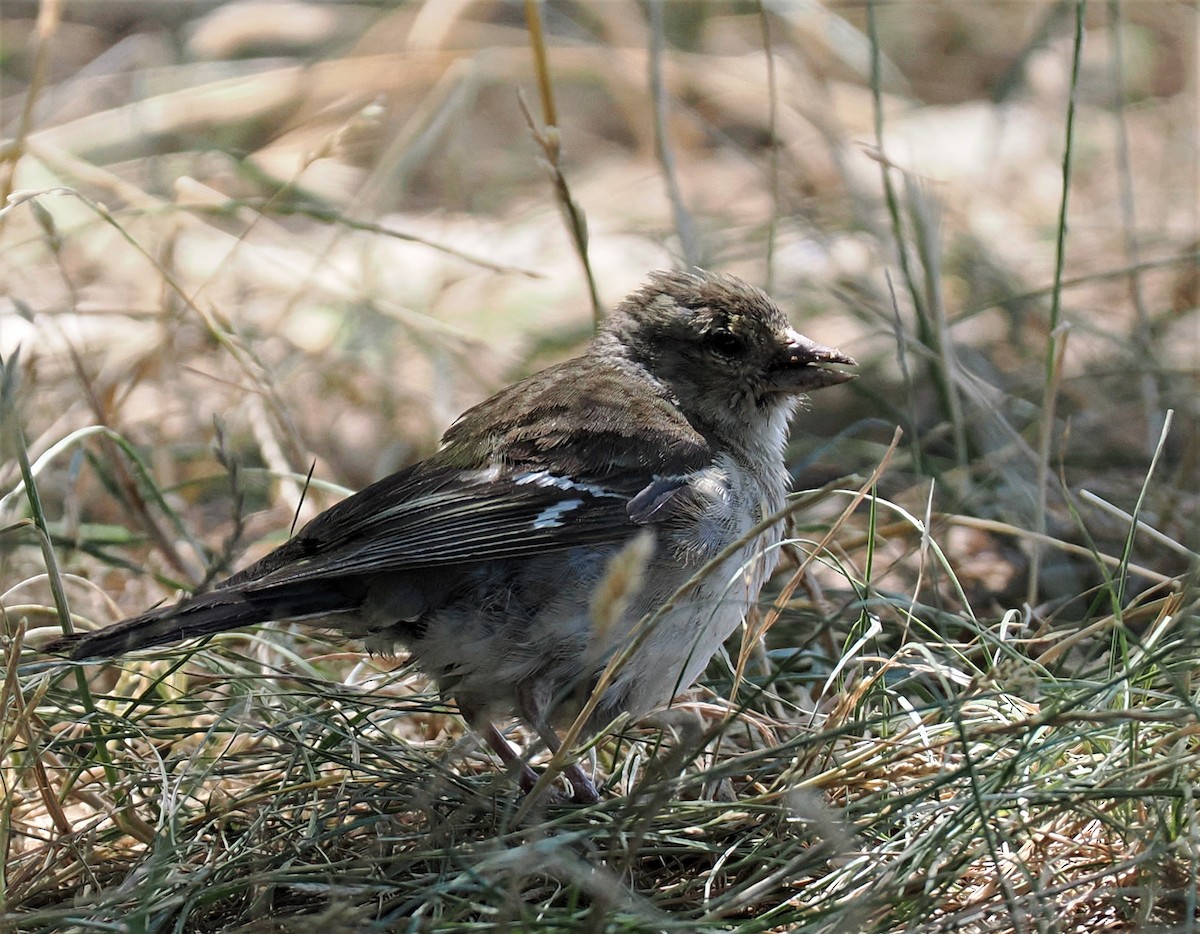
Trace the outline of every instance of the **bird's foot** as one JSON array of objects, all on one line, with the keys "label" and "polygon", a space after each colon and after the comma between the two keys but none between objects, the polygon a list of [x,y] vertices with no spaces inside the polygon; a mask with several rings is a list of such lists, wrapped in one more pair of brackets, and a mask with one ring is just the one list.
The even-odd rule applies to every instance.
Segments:
[{"label": "bird's foot", "polygon": [[581,805],[589,805],[598,803],[601,799],[593,781],[578,763],[573,763],[565,767],[563,774],[567,779],[573,789],[572,802]]},{"label": "bird's foot", "polygon": [[[489,723],[481,731],[485,740],[506,766],[516,773],[520,787],[526,794],[530,793],[539,781],[539,775],[517,752],[494,725]],[[597,804],[601,799],[593,781],[578,763],[571,763],[562,770],[573,792],[569,798],[556,789],[546,789],[547,800],[554,804],[574,803],[580,805]]]}]

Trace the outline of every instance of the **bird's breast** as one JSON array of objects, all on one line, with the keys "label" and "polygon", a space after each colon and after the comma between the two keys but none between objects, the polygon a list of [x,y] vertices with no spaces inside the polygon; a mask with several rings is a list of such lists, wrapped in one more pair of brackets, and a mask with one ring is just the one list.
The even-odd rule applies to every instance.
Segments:
[{"label": "bird's breast", "polygon": [[[649,620],[651,626],[610,692],[612,709],[640,714],[665,703],[692,684],[724,642],[740,624],[776,565],[782,529],[777,525],[752,536],[753,527],[783,506],[787,481],[782,465],[761,470],[726,455],[691,480],[687,511],[674,517],[668,527],[660,530],[659,551],[647,572],[645,589],[629,615],[630,623]],[[656,612],[703,568],[703,579],[664,612]],[[734,546],[733,550],[717,564],[710,563]]]}]

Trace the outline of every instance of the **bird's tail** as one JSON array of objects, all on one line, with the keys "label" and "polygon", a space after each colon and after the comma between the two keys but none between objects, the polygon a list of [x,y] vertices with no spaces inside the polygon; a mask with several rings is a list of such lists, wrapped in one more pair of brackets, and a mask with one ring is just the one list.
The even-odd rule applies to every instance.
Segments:
[{"label": "bird's tail", "polygon": [[65,637],[47,646],[46,651],[53,654],[64,654],[73,660],[112,657],[134,650],[217,633],[271,620],[320,616],[355,609],[359,602],[336,586],[315,587],[310,584],[257,589],[245,588],[219,589],[184,600],[177,604],[149,611],[94,632]]}]

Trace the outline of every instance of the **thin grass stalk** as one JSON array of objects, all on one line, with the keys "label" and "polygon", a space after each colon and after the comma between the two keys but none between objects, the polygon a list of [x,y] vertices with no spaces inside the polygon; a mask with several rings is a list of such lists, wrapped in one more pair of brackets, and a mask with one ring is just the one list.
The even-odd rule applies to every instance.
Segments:
[{"label": "thin grass stalk", "polygon": [[[40,547],[52,596],[63,635],[68,636],[74,633],[73,620],[62,576],[53,547],[47,521],[29,459],[23,431],[19,423],[16,398],[19,386],[19,356],[15,355],[7,361],[0,361],[0,449],[8,450],[15,454],[23,480],[30,509],[34,532]],[[96,745],[96,755],[111,785],[116,783],[116,773],[96,719],[97,709],[86,678],[82,668],[76,668],[74,674],[78,695],[86,713],[91,734]]]},{"label": "thin grass stalk", "polygon": [[[1001,521],[948,513],[939,513],[936,520],[942,525],[955,525],[987,532],[1033,543],[1042,547],[1051,547],[1064,553],[1080,557],[1094,558],[1108,567],[1117,568],[1122,565],[1123,557],[1105,553],[1089,547],[1041,533],[1036,533]],[[1129,570],[1158,584],[1171,584],[1176,578],[1144,565],[1126,563]],[[891,531],[895,524],[887,526],[884,531]]]},{"label": "thin grass stalk", "polygon": [[[124,462],[117,454],[117,448],[106,434],[100,433],[99,442],[115,476],[116,485],[128,507],[144,530],[149,534],[168,563],[181,578],[196,581],[194,569],[188,565],[149,509],[139,487]],[[52,215],[36,197],[28,202],[32,216],[42,229],[49,251],[58,269],[60,278],[68,291],[70,308],[77,309],[79,304],[79,292],[73,279],[64,263],[62,254],[63,240]],[[96,422],[106,426],[110,420],[106,407],[95,389],[72,339],[60,330],[60,335],[67,349],[76,377]],[[197,548],[197,554],[202,563],[207,560],[203,550]]]},{"label": "thin grass stalk", "polygon": [[885,473],[902,437],[902,430],[898,428],[894,431],[892,439],[869,478],[864,482],[821,539],[809,552],[790,576],[759,625],[747,628],[746,635],[736,665],[732,694],[736,694],[743,679],[753,646],[758,645],[778,620],[791,597],[802,581],[812,561],[828,549],[849,518],[863,501],[870,503],[870,509],[875,510],[874,490]]},{"label": "thin grass stalk", "polygon": [[653,109],[656,153],[661,168],[685,266],[689,268],[700,266],[700,250],[693,220],[684,202],[679,184],[674,152],[670,140],[668,128],[669,108],[662,66],[665,42],[663,15],[663,0],[648,0],[647,8],[651,41],[648,59],[649,79]]},{"label": "thin grass stalk", "polygon": [[382,223],[354,218],[333,206],[313,202],[286,199],[281,192],[269,197],[229,198],[212,204],[206,203],[183,205],[179,208],[198,215],[231,216],[244,209],[250,209],[266,215],[284,217],[302,217],[320,223],[424,246],[432,250],[461,260],[471,265],[497,273],[516,275],[535,280],[545,279],[544,274],[532,269],[493,261],[473,253],[421,236],[396,230]]},{"label": "thin grass stalk", "polygon": [[775,246],[781,210],[780,142],[777,131],[779,102],[777,74],[772,40],[770,15],[763,0],[757,0],[757,11],[760,24],[766,67],[768,109],[767,130],[769,138],[769,151],[768,172],[771,201],[771,212],[766,229],[764,288],[770,295],[774,288]]},{"label": "thin grass stalk", "polygon": [[[6,204],[14,189],[14,180],[18,163],[24,154],[27,139],[32,131],[34,108],[46,81],[47,66],[51,48],[61,20],[62,0],[39,0],[33,40],[33,59],[28,87],[24,96],[16,130],[11,141],[6,142],[2,162],[7,167],[0,185],[0,204]],[[4,223],[3,215],[0,215],[0,230]]]},{"label": "thin grass stalk", "polygon": [[[159,258],[151,254],[132,236],[106,206],[79,192],[68,188],[52,188],[20,194],[0,209],[0,218],[8,211],[28,203],[33,216],[42,226],[51,242],[51,250],[55,252],[56,233],[51,216],[40,203],[39,197],[52,194],[76,198],[96,214],[99,219],[115,230],[122,239],[155,268],[162,281],[164,292],[177,297],[187,309],[198,316],[210,335],[226,351],[259,391],[262,398],[269,401],[279,423],[287,426],[286,407],[279,397],[275,384],[263,375],[266,367],[253,352],[237,341],[234,335],[220,323],[214,315],[200,306],[193,295],[186,292],[182,283]],[[164,537],[151,516],[145,512],[145,521],[150,523],[148,530],[156,539],[164,555],[182,577],[190,577],[168,539]],[[290,457],[287,466],[294,467],[296,462],[302,462],[296,440],[298,436],[294,427],[286,433]],[[139,508],[140,494],[135,484],[127,491],[134,509]],[[203,563],[207,560],[204,550],[190,541]],[[123,465],[117,460],[114,467],[121,475],[124,470]],[[177,528],[183,533],[182,524],[177,523]]]},{"label": "thin grass stalk", "polygon": [[1028,539],[1034,544],[1031,551],[1027,591],[1027,602],[1031,605],[1037,605],[1038,601],[1042,552],[1039,536],[1045,536],[1047,522],[1046,518],[1050,470],[1049,465],[1054,438],[1054,416],[1062,379],[1066,350],[1070,331],[1066,328],[1056,328],[1051,334],[1051,339],[1048,346],[1053,352],[1053,364],[1047,375],[1043,390],[1042,407],[1042,417],[1038,425],[1037,474],[1035,483],[1036,505],[1034,534]]},{"label": "thin grass stalk", "polygon": [[[973,741],[961,716],[959,708],[953,707],[951,715],[951,722],[956,733],[962,754],[967,788],[975,811],[979,831],[982,835],[987,854],[994,872],[994,879],[1002,894],[1003,900],[1015,927],[1022,929],[1028,924],[1016,893],[1008,877],[1001,854],[1001,842],[993,825],[991,810],[985,798],[980,770],[973,756]],[[1018,863],[1025,882],[1032,887],[1037,882],[1022,864]]]},{"label": "thin grass stalk", "polygon": [[794,501],[759,522],[703,565],[658,608],[638,621],[626,646],[609,660],[578,715],[561,737],[561,745],[522,804],[516,819],[519,824],[530,811],[534,803],[561,771],[567,758],[601,700],[604,693],[629,659],[652,634],[658,622],[675,608],[679,601],[701,584],[723,563],[764,532],[807,505],[805,501]]},{"label": "thin grass stalk", "polygon": [[[594,711],[607,687],[638,648],[653,632],[656,624],[678,601],[712,574],[721,563],[767,529],[808,505],[805,500],[795,500],[774,514],[767,517],[703,566],[656,610],[640,620],[634,631],[634,637],[626,648],[609,660],[581,711],[563,736],[561,744],[519,810],[515,821],[520,824],[544,789],[556,778],[588,719]],[[861,501],[868,498],[868,492],[883,473],[900,440],[900,432],[897,428],[891,443],[872,475],[853,496],[850,503],[831,526],[825,537],[792,576],[792,581],[799,581],[811,560],[824,549]],[[749,649],[761,636],[762,632],[748,634],[737,664],[734,693],[744,674],[745,665],[750,655]],[[702,749],[728,727],[726,723],[719,723],[705,733],[697,747]],[[779,617],[777,613],[766,617],[769,624]],[[670,786],[664,785],[664,793]]]},{"label": "thin grass stalk", "polygon": [[[1159,259],[1143,260],[1072,277],[1064,277],[1058,282],[1042,287],[1004,296],[1001,302],[1018,304],[1052,297],[1056,292],[1060,293],[1083,286],[1128,278],[1132,275],[1152,270],[1167,269],[1177,266],[1195,265],[1200,263],[1200,251],[1187,251]],[[952,326],[972,319],[1000,306],[1000,301],[993,301],[970,307],[958,313],[951,322]]]},{"label": "thin grass stalk", "polygon": [[0,800],[0,934],[7,934],[11,929],[9,925],[3,918],[7,911],[9,887],[8,867],[11,859],[12,828],[12,819],[15,806],[15,797],[6,793]]},{"label": "thin grass stalk", "polygon": [[518,94],[518,101],[532,135],[542,151],[554,188],[556,199],[567,225],[573,247],[581,264],[593,310],[594,321],[598,327],[604,316],[604,308],[599,296],[588,253],[588,236],[586,216],[572,196],[561,166],[561,134],[558,124],[541,15],[541,0],[525,0],[525,15],[542,107],[543,126],[539,128],[522,95]]},{"label": "thin grass stalk", "polygon": [[973,454],[968,437],[962,397],[959,387],[961,368],[955,353],[944,298],[941,247],[941,206],[930,197],[915,176],[905,173],[908,208],[917,254],[923,274],[922,293],[929,319],[920,326],[935,356],[937,377],[945,383],[944,412],[952,433],[958,463],[966,466]]},{"label": "thin grass stalk", "polygon": [[[939,308],[938,294],[929,294],[926,290],[936,273],[935,248],[928,243],[928,225],[922,224],[917,231],[918,239],[917,252],[925,262],[923,287],[910,255],[899,196],[892,178],[893,166],[884,149],[884,107],[882,95],[882,56],[876,19],[877,0],[868,0],[866,8],[870,49],[870,75],[877,155],[888,213],[903,281],[912,304],[918,341],[931,351],[927,371],[940,403],[943,417],[949,422],[954,433],[956,458],[959,466],[965,466],[968,461],[964,422],[955,386],[955,366],[943,339],[943,328],[937,320],[945,320],[944,308]],[[912,194],[910,204],[918,207],[918,198]],[[909,215],[916,220],[919,216],[914,209]]]},{"label": "thin grass stalk", "polygon": [[887,160],[883,147],[884,111],[882,96],[882,58],[875,13],[877,0],[868,0],[866,7],[868,27],[871,49],[871,68],[870,79],[873,104],[875,141],[879,159],[887,209],[896,243],[897,255],[904,281],[914,306],[918,323],[927,320],[923,296],[917,284],[917,277],[912,269],[906,243],[898,196],[891,178],[891,165]]},{"label": "thin grass stalk", "polygon": [[[148,493],[153,503],[168,517],[175,532],[189,543],[197,555],[203,557],[204,553],[202,546],[189,532],[181,516],[172,507],[154,482],[148,467],[130,442],[112,429],[102,425],[91,425],[72,432],[45,450],[30,468],[30,478],[34,480],[57,459],[59,455],[91,437],[95,436],[116,446],[127,458],[142,489]],[[0,513],[13,506],[17,498],[28,490],[27,482],[23,480],[10,492],[0,499]],[[170,585],[176,589],[186,589],[182,582],[171,580]],[[156,575],[157,579],[164,580],[163,576]]]},{"label": "thin grass stalk", "polygon": [[19,390],[19,376],[20,361],[19,352],[6,361],[0,361],[0,448],[11,452],[17,459],[34,528],[45,563],[47,576],[63,634],[68,636],[74,633],[72,618],[61,573],[54,552],[48,525],[37,485],[34,479],[23,432],[18,422],[16,396]]},{"label": "thin grass stalk", "polygon": [[1116,132],[1117,181],[1122,220],[1122,228],[1127,264],[1133,268],[1128,277],[1129,296],[1137,317],[1136,325],[1133,331],[1133,357],[1144,365],[1138,367],[1148,434],[1145,440],[1148,451],[1153,449],[1155,423],[1161,421],[1158,411],[1161,399],[1155,367],[1148,364],[1155,359],[1154,338],[1140,271],[1136,269],[1141,257],[1141,248],[1137,231],[1137,213],[1126,106],[1125,79],[1125,28],[1121,0],[1107,0],[1109,27],[1106,31],[1110,41],[1114,99],[1112,107],[1113,119]]},{"label": "thin grass stalk", "polygon": [[[194,588],[203,578],[198,575],[195,565],[189,565],[150,509],[142,487],[137,482],[126,462],[120,455],[120,449],[108,433],[101,433],[98,438],[102,450],[113,473],[122,498],[139,526],[147,533],[172,570]],[[95,419],[101,426],[108,427],[111,417],[96,391],[74,344],[64,334],[64,339],[80,386]],[[202,565],[209,565],[209,554],[193,536],[186,538]],[[165,501],[160,493],[156,498],[160,501]]]},{"label": "thin grass stalk", "polygon": [[1165,414],[1159,436],[1143,479],[1132,513],[1133,520],[1130,524],[1121,557],[1122,562],[1117,571],[1117,606],[1123,606],[1126,598],[1126,589],[1129,577],[1129,563],[1132,558],[1135,539],[1138,532],[1140,523],[1138,518],[1141,514],[1148,492],[1151,479],[1162,455],[1173,420],[1173,410],[1169,409]]},{"label": "thin grass stalk", "polygon": [[[1122,521],[1135,526],[1139,532],[1159,545],[1170,550],[1192,562],[1200,562],[1200,552],[1190,549],[1131,513],[1120,508],[1087,489],[1080,489],[1079,498],[1098,509]],[[1168,417],[1172,416],[1174,410],[1168,410]]]},{"label": "thin grass stalk", "polygon": [[[25,703],[25,698],[19,687],[17,671],[17,662],[24,638],[24,626],[19,624],[13,642],[10,662],[5,673],[5,681],[15,686],[10,696],[14,710],[13,731],[25,740],[25,751],[30,761],[29,768],[33,771],[34,783],[44,806],[54,826],[61,835],[70,834],[72,827],[57,798],[46,770],[41,747],[30,723],[31,706]],[[46,681],[41,681],[39,692],[46,691]],[[34,707],[38,698],[35,692]]]},{"label": "thin grass stalk", "polygon": [[[1086,0],[1076,0],[1071,73],[1065,123],[1064,151],[1061,163],[1061,193],[1055,243],[1054,285],[1050,294],[1051,304],[1049,319],[1050,339],[1047,344],[1044,366],[1045,389],[1042,408],[1035,485],[1036,501],[1033,531],[1044,535],[1047,525],[1048,488],[1058,383],[1061,377],[1063,355],[1065,348],[1065,334],[1060,337],[1060,322],[1062,310],[1062,282],[1064,273],[1069,199],[1073,164],[1076,105],[1083,51]],[[1027,596],[1031,604],[1037,603],[1041,556],[1040,548],[1035,544],[1031,555]]]},{"label": "thin grass stalk", "polygon": [[911,439],[909,449],[915,471],[922,475],[926,473],[926,459],[921,443],[918,427],[920,422],[917,410],[917,396],[914,379],[909,365],[906,339],[902,314],[899,304],[893,275],[891,269],[884,269],[884,275],[892,311],[891,323],[901,381],[904,388],[909,428]]},{"label": "thin grass stalk", "polygon": [[542,0],[525,0],[524,6],[526,25],[529,32],[531,50],[533,54],[543,119],[546,126],[557,127],[558,121],[548,64],[548,60],[541,14]]},{"label": "thin grass stalk", "polygon": [[141,257],[151,264],[164,283],[204,325],[209,334],[223,349],[227,351],[247,376],[270,398],[272,391],[250,364],[246,351],[237,344],[228,330],[220,326],[212,314],[196,303],[184,288],[182,282],[125,229],[114,214],[104,205],[76,190],[63,187],[55,187],[29,192],[19,193],[0,209],[0,222],[11,211],[41,197],[53,194],[77,199],[107,225]]}]

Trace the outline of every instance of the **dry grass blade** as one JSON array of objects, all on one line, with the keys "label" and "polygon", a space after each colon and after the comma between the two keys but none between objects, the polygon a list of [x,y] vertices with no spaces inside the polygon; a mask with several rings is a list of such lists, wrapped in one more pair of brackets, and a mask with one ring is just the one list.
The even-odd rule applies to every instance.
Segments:
[{"label": "dry grass blade", "polygon": [[539,127],[523,97],[519,95],[520,106],[530,132],[541,150],[546,168],[552,181],[556,200],[562,213],[574,248],[583,270],[592,304],[594,320],[598,323],[604,314],[588,254],[588,234],[586,216],[572,195],[561,166],[562,142],[541,21],[540,0],[526,0],[525,11],[531,49],[534,53],[535,67],[542,107],[543,126]]}]

